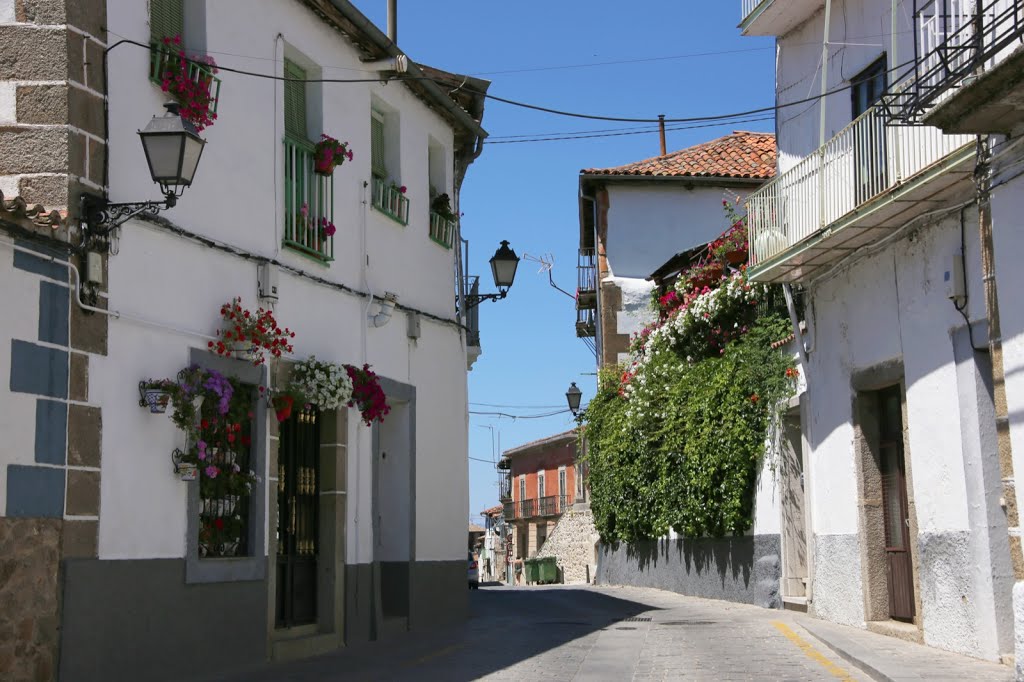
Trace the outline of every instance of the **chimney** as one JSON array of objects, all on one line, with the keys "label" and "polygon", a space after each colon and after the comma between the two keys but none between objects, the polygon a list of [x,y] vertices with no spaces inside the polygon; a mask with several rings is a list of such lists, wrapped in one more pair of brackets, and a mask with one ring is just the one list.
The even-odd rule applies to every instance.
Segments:
[{"label": "chimney", "polygon": [[665,118],[665,114],[658,114],[659,124],[660,150],[660,155],[664,157],[667,153],[666,144]]},{"label": "chimney", "polygon": [[387,34],[392,43],[397,45],[397,0],[388,0],[387,21]]}]

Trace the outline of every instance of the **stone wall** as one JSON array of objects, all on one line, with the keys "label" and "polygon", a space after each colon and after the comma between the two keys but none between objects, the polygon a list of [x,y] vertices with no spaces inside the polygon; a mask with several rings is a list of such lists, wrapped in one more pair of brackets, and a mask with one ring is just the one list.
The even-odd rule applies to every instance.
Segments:
[{"label": "stone wall", "polygon": [[58,588],[58,559],[61,551],[61,519],[21,518],[0,518],[0,678],[8,682],[36,682],[53,679],[57,668],[57,648],[59,611]]},{"label": "stone wall", "polygon": [[73,208],[81,191],[103,192],[106,149],[103,109],[104,92],[103,53],[106,43],[106,3],[102,0],[1,0],[0,18],[5,4],[13,4],[13,23],[0,19],[0,190],[7,196],[20,196],[30,204],[41,204],[51,208]]},{"label": "stone wall", "polygon": [[556,556],[562,582],[567,584],[584,583],[593,578],[591,566],[595,564],[595,547],[599,537],[594,525],[592,511],[588,508],[579,510],[569,510],[562,515],[538,553],[538,557]]}]

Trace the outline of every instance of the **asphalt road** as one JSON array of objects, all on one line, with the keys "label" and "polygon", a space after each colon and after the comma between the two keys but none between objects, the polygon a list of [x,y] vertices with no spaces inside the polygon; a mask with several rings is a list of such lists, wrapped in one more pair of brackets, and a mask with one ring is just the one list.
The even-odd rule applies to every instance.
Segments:
[{"label": "asphalt road", "polygon": [[472,617],[463,625],[422,633],[403,633],[385,640],[314,659],[279,664],[228,678],[238,682],[357,680],[710,680],[719,681],[742,680],[869,680],[796,625],[788,613],[718,601],[695,599],[661,591],[638,588],[601,588],[578,586],[486,587],[470,593]]}]

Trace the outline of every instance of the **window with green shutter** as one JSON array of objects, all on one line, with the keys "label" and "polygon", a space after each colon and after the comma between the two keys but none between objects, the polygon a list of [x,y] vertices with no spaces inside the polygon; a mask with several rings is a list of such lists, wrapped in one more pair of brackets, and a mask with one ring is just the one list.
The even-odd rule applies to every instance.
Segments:
[{"label": "window with green shutter", "polygon": [[305,81],[307,77],[306,71],[292,61],[285,59],[284,64],[284,75],[286,79],[284,86],[284,104],[285,130],[286,134],[308,140],[307,131],[307,123],[306,106],[307,102]]},{"label": "window with green shutter", "polygon": [[164,38],[171,38],[184,35],[184,0],[150,0],[150,26],[152,43],[161,44]]},{"label": "window with green shutter", "polygon": [[384,180],[388,176],[385,161],[385,148],[384,125],[383,116],[375,111],[371,111],[371,171],[374,176]]}]

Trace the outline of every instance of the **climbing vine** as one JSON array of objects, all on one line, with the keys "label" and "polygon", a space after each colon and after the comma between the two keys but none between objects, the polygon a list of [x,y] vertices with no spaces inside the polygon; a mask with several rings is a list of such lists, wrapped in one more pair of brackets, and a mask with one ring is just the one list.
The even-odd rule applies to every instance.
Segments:
[{"label": "climbing vine", "polygon": [[686,281],[675,286],[674,308],[664,311],[666,301],[657,302],[663,312],[658,321],[633,340],[629,365],[600,372],[597,394],[579,418],[586,441],[592,508],[597,529],[605,541],[630,541],[663,536],[671,528],[689,537],[743,534],[751,527],[757,478],[782,407],[795,390],[797,372],[792,359],[771,346],[789,333],[789,322],[781,308],[764,305],[765,301],[778,300],[769,287],[746,282],[745,268],[740,267],[699,291]]}]

